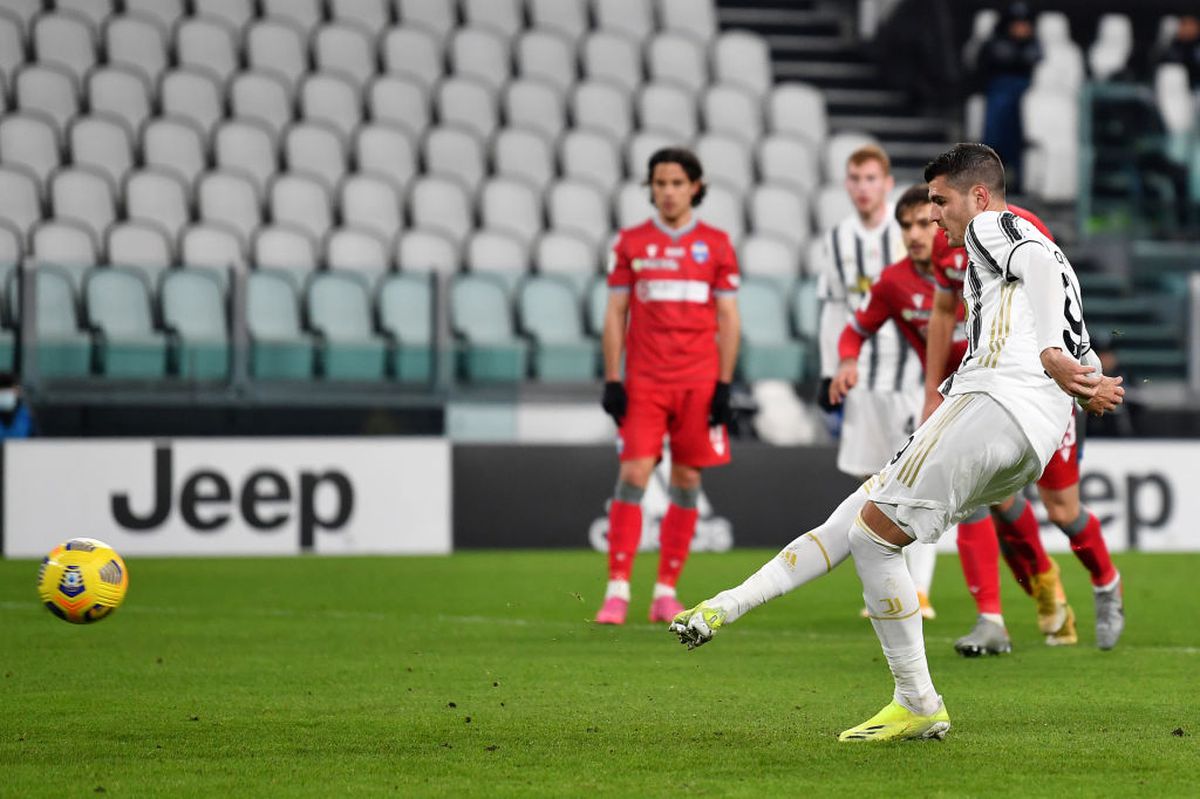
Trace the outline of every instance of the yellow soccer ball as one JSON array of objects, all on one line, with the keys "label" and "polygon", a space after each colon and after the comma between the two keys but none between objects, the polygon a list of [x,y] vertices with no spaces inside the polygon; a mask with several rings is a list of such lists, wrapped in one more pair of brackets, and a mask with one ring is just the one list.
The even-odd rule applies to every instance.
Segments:
[{"label": "yellow soccer ball", "polygon": [[38,591],[43,604],[55,615],[69,622],[79,624],[91,623],[106,617],[123,602],[128,586],[128,570],[122,558],[108,545],[96,539],[74,538],[56,547],[43,559],[38,576]]}]

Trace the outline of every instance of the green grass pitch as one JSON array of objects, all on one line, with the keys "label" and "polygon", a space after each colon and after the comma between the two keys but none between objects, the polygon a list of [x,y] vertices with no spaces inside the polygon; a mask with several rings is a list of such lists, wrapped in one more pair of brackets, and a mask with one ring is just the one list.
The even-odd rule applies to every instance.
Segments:
[{"label": "green grass pitch", "polygon": [[[1129,628],[1116,651],[1099,653],[1093,646],[1091,594],[1082,569],[1069,554],[1058,556],[1082,628],[1079,647],[1052,650],[1039,642],[1030,602],[1008,581],[1004,598],[1015,651],[1009,656],[964,661],[950,645],[974,620],[956,560],[941,557],[933,595],[940,617],[925,625],[932,671],[955,725],[945,741],[856,746],[836,743],[836,733],[870,716],[890,699],[891,679],[869,625],[858,617],[859,587],[851,564],[742,619],[701,650],[686,652],[664,628],[644,622],[656,555],[641,555],[631,625],[617,629],[590,624],[603,585],[603,557],[587,552],[478,553],[441,558],[132,559],[130,596],[115,616],[86,628],[67,625],[38,606],[33,561],[0,561],[0,796],[615,796],[1195,796],[1200,764],[1200,632],[1193,593],[1200,555],[1122,555]],[[696,601],[743,578],[772,552],[694,555],[680,588],[684,600]]]}]

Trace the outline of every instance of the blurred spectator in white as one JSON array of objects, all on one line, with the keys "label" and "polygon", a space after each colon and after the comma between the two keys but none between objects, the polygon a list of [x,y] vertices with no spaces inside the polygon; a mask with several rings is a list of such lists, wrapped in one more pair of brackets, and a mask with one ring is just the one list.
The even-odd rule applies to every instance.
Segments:
[{"label": "blurred spectator in white", "polygon": [[1020,99],[1030,85],[1034,68],[1043,56],[1042,48],[1035,36],[1030,9],[1025,2],[1014,2],[1005,10],[992,34],[979,51],[975,78],[985,93],[987,101],[983,141],[995,149],[1010,170],[1009,182],[1017,186],[1024,140],[1021,119]]},{"label": "blurred spectator in white", "polygon": [[1200,15],[1184,15],[1179,18],[1174,37],[1168,41],[1158,58],[1158,64],[1171,63],[1181,64],[1187,69],[1192,89],[1200,91]]}]

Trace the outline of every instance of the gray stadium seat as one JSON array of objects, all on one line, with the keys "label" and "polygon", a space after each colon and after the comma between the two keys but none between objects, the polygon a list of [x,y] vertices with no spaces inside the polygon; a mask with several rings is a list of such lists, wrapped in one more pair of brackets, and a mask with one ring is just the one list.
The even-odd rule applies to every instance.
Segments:
[{"label": "gray stadium seat", "polygon": [[494,90],[474,78],[454,77],[442,81],[435,92],[435,103],[441,125],[457,126],[469,130],[482,141],[490,139],[499,124]]},{"label": "gray stadium seat", "polygon": [[[123,5],[126,14],[142,16],[155,21],[164,36],[169,36],[177,24],[185,16],[185,0],[124,0]],[[296,0],[288,0],[289,3]]]},{"label": "gray stadium seat", "polygon": [[557,231],[573,233],[586,239],[594,247],[600,246],[609,232],[608,206],[605,196],[590,184],[577,181],[559,181],[551,189],[547,199],[548,214],[552,228]]},{"label": "gray stadium seat", "polygon": [[633,93],[643,82],[641,50],[635,41],[617,33],[602,31],[597,31],[587,36],[582,45],[582,62],[584,75],[590,79],[609,80],[629,93]]},{"label": "gray stadium seat", "polygon": [[160,292],[164,327],[173,334],[172,359],[175,365],[175,372],[181,377],[196,380],[218,380],[228,376],[230,364],[229,337],[222,283],[210,270],[188,268],[170,270],[163,275]]},{"label": "gray stadium seat", "polygon": [[385,341],[372,330],[369,291],[365,278],[352,273],[322,272],[313,276],[306,293],[306,315],[310,326],[317,334],[317,356],[321,375],[328,380],[380,380],[385,376]]},{"label": "gray stadium seat", "polygon": [[46,13],[35,19],[31,39],[32,46],[36,59],[40,64],[56,66],[71,74],[77,86],[97,62],[95,33],[87,21],[72,13]]},{"label": "gray stadium seat", "polygon": [[107,230],[105,250],[108,264],[134,269],[140,272],[152,289],[158,286],[161,276],[175,263],[171,243],[160,229],[144,222],[126,221],[114,225]]},{"label": "gray stadium seat", "polygon": [[276,147],[270,131],[265,125],[254,120],[227,120],[216,131],[213,141],[214,162],[217,168],[244,176],[251,182],[258,198],[265,197],[267,187],[278,170]]},{"label": "gray stadium seat", "polygon": [[370,174],[355,174],[347,177],[339,188],[341,217],[346,225],[372,234],[389,249],[403,227],[403,209],[399,193],[388,181]]},{"label": "gray stadium seat", "polygon": [[310,37],[316,28],[323,22],[325,10],[323,0],[260,0],[262,16],[284,19],[303,31],[306,36]]},{"label": "gray stadium seat", "polygon": [[811,213],[806,201],[788,187],[767,183],[755,188],[749,200],[749,214],[752,227],[757,234],[764,234],[781,239],[796,253],[801,252],[807,245],[811,231],[809,224]]},{"label": "gray stadium seat", "polygon": [[[42,215],[37,182],[33,176],[19,166],[5,164],[0,167],[0,219],[16,228],[21,235],[23,242],[27,241],[31,231]],[[2,123],[0,123],[0,147],[3,146]]]},{"label": "gray stadium seat", "polygon": [[462,267],[457,244],[445,235],[437,231],[423,230],[417,229],[404,232],[398,239],[396,245],[396,261],[399,268],[405,271],[422,273],[431,272],[446,274],[457,272]]},{"label": "gray stadium seat", "polygon": [[756,154],[756,158],[759,174],[773,183],[785,185],[801,196],[807,196],[821,184],[821,169],[815,149],[801,141],[784,135],[769,135],[759,142]]},{"label": "gray stadium seat", "polygon": [[745,219],[743,203],[740,195],[720,183],[709,184],[703,203],[695,209],[695,217],[726,232],[735,247],[739,244],[745,230]]},{"label": "gray stadium seat", "polygon": [[628,180],[621,185],[613,195],[613,214],[618,228],[622,229],[634,226],[643,222],[655,211],[649,200],[649,190],[640,180]]},{"label": "gray stadium seat", "polygon": [[523,12],[524,0],[461,0],[464,21],[467,25],[488,28],[511,40],[524,27]]},{"label": "gray stadium seat", "polygon": [[825,177],[827,183],[841,183],[845,177],[848,158],[853,152],[866,145],[879,145],[878,140],[868,134],[858,132],[846,131],[834,135],[827,139],[823,156]]},{"label": "gray stadium seat", "polygon": [[719,182],[734,190],[740,195],[745,195],[754,184],[755,180],[749,149],[738,139],[718,134],[709,133],[702,136],[694,143],[693,147],[704,168],[705,177],[712,182]]},{"label": "gray stadium seat", "polygon": [[757,98],[736,86],[715,85],[708,88],[705,92],[701,103],[705,129],[710,133],[721,134],[738,139],[747,149],[754,147],[762,137],[763,127],[761,104]]},{"label": "gray stadium seat", "polygon": [[190,219],[189,193],[183,181],[174,173],[152,168],[147,168],[131,173],[127,178],[124,188],[126,214],[129,219],[148,222],[160,229],[171,239],[176,238]]},{"label": "gray stadium seat", "polygon": [[20,21],[24,35],[28,36],[32,28],[34,19],[42,10],[44,3],[40,0],[5,0],[5,11]]},{"label": "gray stadium seat", "polygon": [[197,204],[199,218],[206,222],[218,222],[236,231],[243,245],[247,246],[253,233],[262,223],[261,204],[252,181],[238,173],[224,172],[211,172],[203,175],[197,188]]},{"label": "gray stadium seat", "polygon": [[86,315],[90,327],[101,332],[95,343],[96,370],[105,377],[120,378],[160,379],[167,374],[167,341],[163,333],[155,329],[149,287],[140,271],[113,266],[89,271],[84,287]]},{"label": "gray stadium seat", "polygon": [[126,126],[132,139],[136,136],[152,112],[150,94],[140,75],[120,67],[103,67],[90,73],[87,84],[88,100],[91,113],[96,114],[102,113],[121,119]]},{"label": "gray stadium seat", "polygon": [[807,277],[797,282],[793,291],[791,302],[791,309],[793,324],[798,333],[806,340],[810,342],[815,342],[818,336],[820,303],[817,293],[817,279],[813,277]]},{"label": "gray stadium seat", "polygon": [[518,74],[523,78],[542,81],[556,87],[564,96],[572,87],[576,78],[576,62],[574,48],[569,40],[554,32],[535,28],[524,33],[516,42],[515,53]]},{"label": "gray stadium seat", "polygon": [[108,63],[121,66],[139,74],[148,86],[156,86],[160,77],[169,63],[166,34],[155,19],[134,14],[124,14],[110,19],[104,29],[105,50]]},{"label": "gray stadium seat", "polygon": [[377,28],[365,31],[358,26],[348,23],[325,25],[317,31],[313,44],[314,61],[318,70],[340,75],[349,80],[360,90],[378,72],[374,39]]},{"label": "gray stadium seat", "polygon": [[767,102],[767,117],[772,132],[802,138],[813,148],[820,148],[829,136],[825,97],[817,87],[802,83],[785,83],[776,86],[771,92]]},{"label": "gray stadium seat", "polygon": [[116,12],[116,0],[56,0],[53,4],[55,12],[67,12],[71,17],[78,19],[86,24],[91,35],[98,38],[99,34],[104,22]]},{"label": "gray stadium seat", "polygon": [[301,86],[299,100],[300,111],[305,120],[322,124],[337,131],[344,142],[349,142],[362,121],[362,105],[358,88],[335,73],[311,73],[305,77]]},{"label": "gray stadium seat", "polygon": [[588,330],[590,334],[597,337],[602,336],[603,331],[609,293],[606,275],[597,275],[590,281],[585,298],[585,314]]},{"label": "gray stadium seat", "polygon": [[416,151],[409,136],[403,130],[382,124],[367,124],[359,129],[355,142],[355,159],[359,171],[388,181],[397,192],[405,193],[419,172]]},{"label": "gray stadium seat", "polygon": [[83,166],[60,169],[51,179],[50,190],[51,205],[56,219],[73,221],[85,227],[91,235],[97,251],[104,236],[104,231],[117,219],[117,210],[113,187],[105,174]]},{"label": "gray stadium seat", "polygon": [[540,81],[518,79],[509,83],[505,90],[503,102],[505,116],[508,126],[532,130],[540,134],[551,144],[556,143],[566,126],[565,109],[563,99],[553,86]]},{"label": "gray stadium seat", "polygon": [[164,116],[150,120],[143,130],[141,151],[144,165],[174,174],[190,189],[194,186],[206,167],[206,155],[205,140],[201,133],[189,120],[179,117],[168,117]]},{"label": "gray stadium seat", "polygon": [[120,120],[97,114],[77,118],[71,123],[68,135],[68,141],[73,163],[104,175],[114,193],[123,183],[125,175],[131,169],[134,162],[133,146],[127,130]]},{"label": "gray stadium seat", "polygon": [[429,31],[440,39],[445,39],[456,26],[455,5],[441,0],[394,0],[397,14],[400,21],[406,25],[412,24]]},{"label": "gray stadium seat", "polygon": [[823,233],[829,230],[843,219],[855,212],[854,206],[841,181],[824,185],[819,188],[814,198],[813,212],[815,216],[816,230]]},{"label": "gray stadium seat", "polygon": [[373,287],[378,284],[382,276],[390,270],[390,255],[382,240],[372,232],[346,227],[342,227],[332,232],[326,239],[324,262],[328,269],[347,272],[361,276]]},{"label": "gray stadium seat", "polygon": [[511,294],[521,280],[525,278],[530,269],[530,258],[528,248],[518,239],[506,233],[484,229],[475,231],[467,242],[466,251],[466,267],[470,272],[484,274],[494,277],[503,283],[507,291]]},{"label": "gray stadium seat", "polygon": [[[37,338],[35,353],[39,375],[46,378],[67,377],[84,377],[90,372],[91,344],[80,323],[77,294],[70,276],[55,266],[43,264],[32,270],[27,270],[26,275],[36,280],[36,328]],[[16,269],[9,273],[6,295],[9,305],[9,317],[19,325],[21,308]]]},{"label": "gray stadium seat", "polygon": [[293,109],[289,88],[283,79],[273,73],[265,71],[246,71],[235,76],[229,85],[229,100],[232,116],[238,119],[259,124],[269,131],[274,142],[280,140],[293,118]]},{"label": "gray stadium seat", "polygon": [[273,73],[282,79],[288,87],[289,93],[294,95],[301,78],[308,70],[308,49],[302,32],[284,20],[268,20],[256,21],[247,27],[244,35],[246,64],[248,68]]},{"label": "gray stadium seat", "polygon": [[457,244],[463,243],[473,227],[471,207],[464,189],[454,180],[431,176],[421,178],[414,183],[408,204],[414,225],[418,227],[439,232],[447,236]]},{"label": "gray stadium seat", "polygon": [[598,364],[598,349],[596,343],[585,336],[581,316],[581,308],[578,295],[570,283],[555,276],[534,276],[523,283],[518,296],[518,313],[523,331],[532,338],[534,345],[532,356],[533,374],[540,380],[549,382],[566,381],[589,381],[595,378]]},{"label": "gray stadium seat", "polygon": [[630,39],[640,46],[654,30],[653,5],[645,0],[593,0],[593,12],[596,24],[600,29],[612,32]]},{"label": "gray stadium seat", "polygon": [[492,155],[494,174],[498,177],[512,178],[527,183],[539,191],[544,191],[555,177],[555,169],[550,147],[546,137],[535,131],[517,128],[507,128],[500,131],[494,141]]},{"label": "gray stadium seat", "polygon": [[589,28],[588,13],[588,0],[528,0],[531,27],[548,30],[565,37],[575,46]]},{"label": "gray stadium seat", "polygon": [[446,178],[456,181],[469,195],[473,196],[484,178],[487,170],[483,148],[476,137],[469,131],[460,128],[438,127],[428,132],[422,147],[426,175]]},{"label": "gray stadium seat", "polygon": [[495,177],[484,185],[480,198],[480,214],[483,227],[515,236],[528,248],[544,227],[540,193],[528,184],[522,181]]},{"label": "gray stadium seat", "polygon": [[74,291],[78,294],[81,290],[86,272],[98,263],[96,244],[90,230],[76,222],[65,220],[51,220],[40,223],[33,231],[30,242],[30,251],[34,262],[39,265],[49,264],[57,267],[71,279]]},{"label": "gray stadium seat", "polygon": [[460,342],[457,361],[459,374],[469,382],[515,382],[524,379],[527,373],[528,345],[516,336],[507,292],[502,282],[485,275],[460,275],[452,282],[450,290],[450,325]]},{"label": "gray stadium seat", "polygon": [[223,292],[228,286],[230,281],[230,272],[245,273],[248,263],[245,248],[237,232],[217,223],[203,223],[189,226],[180,237],[180,260],[185,267],[203,271],[216,280]]},{"label": "gray stadium seat", "polygon": [[385,34],[382,43],[382,59],[386,71],[419,83],[426,91],[430,91],[443,76],[442,45],[437,36],[425,29],[408,25],[393,28]]},{"label": "gray stadium seat", "polygon": [[709,44],[716,35],[718,29],[715,0],[658,0],[660,22],[662,29],[691,36],[703,45]]},{"label": "gray stadium seat", "polygon": [[638,93],[636,102],[641,131],[660,134],[674,141],[676,145],[683,145],[695,138],[698,132],[697,111],[693,93],[678,86],[667,83],[646,83]]},{"label": "gray stadium seat", "polygon": [[616,148],[610,139],[602,133],[576,129],[565,134],[560,143],[559,158],[564,178],[589,182],[607,196],[612,192],[622,177],[622,164]]},{"label": "gray stadium seat", "polygon": [[246,293],[247,326],[250,339],[250,371],[255,378],[268,380],[285,379],[310,379],[313,373],[313,347],[310,338],[301,328],[297,295],[289,276],[266,270],[255,270],[247,274]]},{"label": "gray stadium seat", "polygon": [[716,40],[713,50],[713,72],[714,82],[735,84],[745,88],[758,97],[765,97],[774,82],[768,46],[763,36],[746,31],[736,30],[720,34]]},{"label": "gray stadium seat", "polygon": [[163,77],[159,89],[160,103],[163,116],[182,118],[193,124],[206,140],[224,116],[224,96],[211,74],[187,69],[178,69],[167,72]]},{"label": "gray stadium seat", "polygon": [[255,0],[192,0],[193,13],[199,16],[213,17],[222,21],[235,30],[243,30],[255,15]]},{"label": "gray stadium seat", "polygon": [[224,85],[239,68],[239,49],[236,43],[236,33],[228,24],[218,19],[203,17],[188,17],[181,20],[175,31],[175,49],[177,66],[210,74],[220,85]]},{"label": "gray stadium seat", "polygon": [[300,174],[285,173],[277,176],[270,188],[270,207],[272,220],[278,224],[290,225],[306,232],[313,241],[321,241],[333,225],[333,211],[330,200],[330,192],[318,181]]},{"label": "gray stadium seat", "polygon": [[420,138],[431,125],[430,103],[426,90],[421,84],[403,75],[379,75],[366,89],[366,100],[370,118],[375,122],[402,128],[413,138]]},{"label": "gray stadium seat", "polygon": [[285,135],[282,148],[285,165],[290,173],[307,175],[319,181],[328,192],[333,192],[347,172],[347,155],[343,139],[336,129],[319,122],[303,122],[292,125]]},{"label": "gray stadium seat", "polygon": [[749,382],[770,379],[780,379],[797,383],[805,374],[805,346],[790,336],[784,299],[775,282],[745,277],[738,291],[738,302],[742,325],[742,342],[739,355],[739,367],[743,379]]},{"label": "gray stadium seat", "polygon": [[[14,109],[37,112],[53,121],[60,142],[70,120],[80,112],[80,106],[76,78],[65,69],[56,65],[29,64],[22,68],[16,75],[12,92],[15,97]],[[90,82],[95,83],[95,75],[110,71],[105,70],[94,74]],[[92,99],[92,107],[96,109],[96,100]],[[138,87],[144,95],[144,89],[139,83]]]},{"label": "gray stadium seat", "polygon": [[261,227],[255,232],[251,248],[252,259],[256,268],[288,276],[296,290],[302,290],[310,276],[318,269],[318,254],[314,241],[305,230],[284,224],[274,224]]},{"label": "gray stadium seat", "polygon": [[17,69],[25,63],[25,47],[23,27],[19,19],[6,13],[0,13],[0,81],[6,88],[12,85],[12,81]]},{"label": "gray stadium seat", "polygon": [[646,179],[649,160],[653,153],[665,147],[678,146],[680,142],[662,133],[654,131],[639,131],[629,138],[625,151],[625,159],[626,173],[633,179],[637,180]]},{"label": "gray stadium seat", "polygon": [[575,128],[600,132],[609,137],[615,145],[620,146],[633,130],[632,112],[628,96],[614,86],[601,81],[584,81],[576,86],[572,96],[571,105]]},{"label": "gray stadium seat", "polygon": [[377,307],[380,327],[392,340],[389,356],[389,372],[398,382],[413,383],[427,383],[433,377],[433,284],[430,276],[419,274],[392,274],[385,277],[378,291]]},{"label": "gray stadium seat", "polygon": [[597,273],[595,250],[588,241],[569,233],[551,231],[546,233],[538,240],[534,253],[534,265],[537,272],[566,280],[573,286],[577,297],[582,297],[585,290]]},{"label": "gray stadium seat", "polygon": [[654,37],[649,43],[647,61],[650,80],[678,85],[694,94],[698,94],[708,85],[707,64],[703,46],[692,38],[683,34],[671,33],[663,33]]},{"label": "gray stadium seat", "polygon": [[786,241],[770,234],[756,234],[746,238],[740,247],[739,264],[743,277],[752,277],[757,280],[774,283],[781,296],[787,296],[787,292],[799,276],[799,261],[796,250]]},{"label": "gray stadium seat", "polygon": [[497,34],[487,29],[460,28],[451,35],[448,49],[451,68],[456,75],[474,78],[488,85],[495,91],[501,90],[510,78],[510,56],[507,42]]},{"label": "gray stadium seat", "polygon": [[373,34],[387,27],[391,22],[391,11],[388,0],[327,0],[330,17],[334,21],[352,26],[365,34]]},{"label": "gray stadium seat", "polygon": [[19,170],[35,179],[40,186],[47,186],[51,175],[60,165],[62,161],[59,144],[59,138],[52,119],[39,112],[20,112],[0,116],[0,157],[8,170]]}]

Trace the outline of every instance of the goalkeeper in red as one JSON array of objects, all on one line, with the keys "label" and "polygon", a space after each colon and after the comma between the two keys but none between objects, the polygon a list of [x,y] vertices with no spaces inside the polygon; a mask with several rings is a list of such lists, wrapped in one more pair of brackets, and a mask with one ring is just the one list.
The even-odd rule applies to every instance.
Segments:
[{"label": "goalkeeper in red", "polygon": [[[697,520],[702,469],[727,463],[730,458],[726,425],[731,421],[730,388],[738,350],[740,327],[736,294],[739,278],[735,253],[727,234],[696,219],[693,210],[705,196],[701,164],[692,151],[669,147],[651,155],[647,179],[657,216],[638,226],[623,230],[614,248],[608,281],[609,293],[602,340],[605,375],[603,407],[618,425],[619,474],[609,513],[608,585],[596,623],[624,624],[630,599],[630,574],[643,530],[641,500],[663,449],[664,435],[670,438],[669,508],[661,522],[659,567],[649,614],[651,622],[668,622],[685,608],[676,597],[675,587],[688,555]],[[626,375],[621,376],[622,353]]]}]

